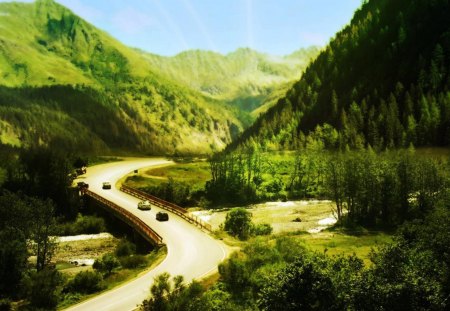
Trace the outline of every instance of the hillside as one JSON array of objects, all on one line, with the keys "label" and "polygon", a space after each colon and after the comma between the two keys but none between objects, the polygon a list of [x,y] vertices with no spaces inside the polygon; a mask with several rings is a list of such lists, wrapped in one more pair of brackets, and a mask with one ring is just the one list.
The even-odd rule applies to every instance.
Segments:
[{"label": "hillside", "polygon": [[310,62],[320,51],[318,47],[313,46],[306,49],[301,49],[287,56],[274,56],[258,52],[248,48],[241,48],[231,53],[224,55],[210,51],[192,50],[186,51],[172,57],[167,57],[141,52],[155,70],[162,74],[166,75],[171,79],[200,92],[209,97],[225,100],[246,111],[251,111],[259,107],[267,98],[269,94],[278,89],[287,83],[297,80]]},{"label": "hillside", "polygon": [[450,74],[450,25],[447,14],[450,10],[450,3],[444,0],[436,1],[419,0],[413,2],[405,0],[392,1],[384,0],[366,1],[355,13],[351,23],[342,30],[336,36],[307,69],[302,77],[275,106],[257,120],[229,149],[247,145],[258,144],[267,149],[295,149],[319,144],[329,148],[358,148],[370,146],[377,149],[415,145],[448,145],[450,141]]},{"label": "hillside", "polygon": [[[0,138],[2,143],[26,147],[34,144],[47,145],[56,142],[60,145],[73,144],[72,148],[92,146],[91,151],[106,152],[111,150],[134,151],[152,154],[175,153],[202,153],[220,149],[242,130],[239,110],[223,103],[212,99],[154,72],[149,62],[133,49],[127,47],[80,18],[64,7],[51,0],[38,0],[33,3],[0,3],[0,85],[4,86],[0,91],[5,95],[0,97]],[[96,123],[94,115],[105,119]]]}]

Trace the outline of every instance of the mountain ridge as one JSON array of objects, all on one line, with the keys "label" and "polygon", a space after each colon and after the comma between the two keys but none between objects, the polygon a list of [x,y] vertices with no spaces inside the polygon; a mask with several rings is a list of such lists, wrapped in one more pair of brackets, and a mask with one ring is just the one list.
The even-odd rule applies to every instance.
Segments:
[{"label": "mountain ridge", "polygon": [[[101,114],[104,109],[112,109],[114,115],[111,119],[124,120],[125,127],[136,142],[135,151],[147,153],[203,153],[222,149],[243,127],[238,117],[239,113],[232,107],[219,103],[181,85],[153,71],[150,65],[137,53],[75,15],[69,10],[53,1],[41,0],[32,3],[0,3],[0,26],[3,30],[0,35],[1,44],[0,63],[0,84],[10,88],[2,90],[10,95],[0,98],[0,117],[3,125],[2,142],[6,143],[14,137],[28,137],[21,120],[31,118],[26,126],[37,127],[41,122],[29,115],[24,105],[11,106],[11,102],[28,102],[27,110],[50,105],[42,100],[43,94],[38,91],[30,92],[26,88],[41,89],[65,84],[74,97],[79,96],[79,100],[73,99],[73,105],[83,105],[84,93],[91,94],[94,89],[98,94],[88,98],[96,113]],[[19,139],[21,147],[36,144],[48,145],[53,140],[62,140],[49,128],[60,128],[56,124],[58,119],[51,117],[52,111],[45,112],[53,122],[42,136],[32,141]],[[74,116],[73,111],[64,102],[64,96],[55,91],[55,97],[47,96],[47,100],[68,119],[80,120],[80,115]],[[113,133],[118,141],[123,140],[123,148],[128,149],[127,139],[119,137],[115,124],[104,121],[105,130],[92,125],[84,131],[95,136],[104,131]],[[120,150],[120,143],[109,144],[104,141],[96,145]],[[20,115],[19,119],[11,116],[15,114]],[[85,134],[85,139],[89,141],[89,135]],[[74,141],[68,136],[67,141]]]},{"label": "mountain ridge", "polygon": [[[73,117],[73,111],[68,109],[59,91],[59,86],[67,86],[72,96],[88,99],[98,114],[104,109],[112,109],[115,115],[110,118],[125,120],[124,127],[136,143],[135,151],[147,153],[206,153],[220,150],[252,122],[255,114],[251,112],[261,106],[271,94],[282,95],[276,91],[301,74],[300,70],[288,68],[288,64],[292,64],[292,59],[277,59],[280,64],[272,63],[269,56],[249,49],[239,49],[224,56],[213,52],[189,51],[179,54],[177,58],[186,58],[172,76],[159,68],[151,59],[158,59],[163,67],[172,65],[162,62],[164,58],[130,48],[76,15],[68,9],[52,0],[38,0],[32,3],[0,3],[0,79],[0,85],[8,87],[2,91],[16,102],[29,102],[29,107],[50,106],[39,98],[31,98],[43,95],[35,88],[52,89],[55,97],[47,97],[65,117],[88,127],[81,131],[87,140],[90,132],[100,140],[95,146],[104,146],[105,150],[121,148],[119,143],[105,142],[104,130],[82,121],[80,113]],[[42,128],[42,124],[25,111],[12,106],[4,99],[0,99],[0,119],[2,124],[1,143],[12,143],[25,147],[34,144],[48,145],[53,140],[65,140],[48,129],[61,127],[51,111],[45,108],[53,124],[46,130]],[[20,120],[11,116],[15,113],[22,119],[31,118],[27,124],[32,127],[40,126],[46,134],[38,138],[31,138]],[[305,59],[293,62],[304,66],[318,49],[312,48],[305,52]],[[193,71],[197,71],[199,78],[195,87],[178,76],[188,77],[192,81]],[[192,54],[197,55],[197,69],[188,71],[185,64],[191,64]],[[116,133],[116,127],[109,122],[105,122],[106,130]],[[217,66],[224,68],[212,78],[206,72],[216,72]],[[229,80],[223,79],[222,73],[229,73]],[[204,82],[215,80],[216,84],[209,85]],[[130,148],[123,138],[123,148]],[[99,94],[88,97],[94,90]],[[81,105],[73,98],[73,105]],[[217,96],[213,94],[217,90],[222,93]],[[201,67],[201,62],[211,65]],[[67,136],[67,141],[74,142],[71,138]],[[115,134],[116,140],[120,141],[120,137]],[[176,74],[177,70],[182,71],[181,75]],[[66,135],[78,135],[74,132]],[[212,59],[203,56],[211,55]]]},{"label": "mountain ridge", "polygon": [[407,0],[391,1],[382,0],[378,1],[371,0],[366,2],[355,13],[351,23],[339,32],[308,67],[301,79],[294,84],[281,99],[240,136],[228,149],[257,145],[265,149],[300,149],[314,146],[338,149],[373,147],[378,150],[397,147],[436,145],[445,146],[450,143],[450,76],[448,68],[450,61],[450,27],[445,12],[450,10],[448,1],[432,1],[418,0],[412,4]]}]

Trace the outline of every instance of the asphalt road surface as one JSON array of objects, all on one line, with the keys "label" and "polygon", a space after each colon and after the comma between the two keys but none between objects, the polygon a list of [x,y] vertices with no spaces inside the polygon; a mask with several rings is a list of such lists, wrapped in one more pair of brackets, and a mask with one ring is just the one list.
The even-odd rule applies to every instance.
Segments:
[{"label": "asphalt road surface", "polygon": [[[221,242],[214,239],[204,232],[177,216],[169,212],[169,222],[158,222],[155,218],[156,213],[162,209],[152,206],[151,211],[142,211],[137,209],[138,199],[122,192],[114,187],[116,182],[125,175],[137,169],[154,166],[166,165],[172,163],[162,158],[142,159],[133,158],[123,161],[98,165],[88,168],[87,173],[79,179],[88,183],[90,190],[128,210],[139,217],[161,236],[167,247],[167,256],[163,262],[152,270],[125,284],[86,301],[66,309],[73,311],[107,311],[126,311],[133,310],[149,296],[149,290],[155,276],[168,271],[172,276],[183,275],[186,282],[203,277],[212,272],[216,271],[218,264],[225,258],[227,253],[226,246]],[[109,190],[101,189],[104,181],[110,181],[113,189]]]}]

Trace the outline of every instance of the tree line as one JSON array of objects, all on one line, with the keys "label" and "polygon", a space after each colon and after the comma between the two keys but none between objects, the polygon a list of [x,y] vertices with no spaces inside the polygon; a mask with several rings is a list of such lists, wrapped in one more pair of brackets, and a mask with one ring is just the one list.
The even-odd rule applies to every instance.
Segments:
[{"label": "tree line", "polygon": [[336,218],[344,225],[385,226],[396,226],[404,221],[422,216],[444,194],[448,186],[448,161],[434,159],[418,155],[413,149],[376,153],[372,150],[337,152],[328,152],[320,150],[301,151],[278,157],[273,154],[264,154],[253,149],[247,153],[220,154],[210,158],[211,178],[207,183],[205,189],[206,198],[211,201],[213,206],[246,204],[269,200],[324,198],[334,201]]}]

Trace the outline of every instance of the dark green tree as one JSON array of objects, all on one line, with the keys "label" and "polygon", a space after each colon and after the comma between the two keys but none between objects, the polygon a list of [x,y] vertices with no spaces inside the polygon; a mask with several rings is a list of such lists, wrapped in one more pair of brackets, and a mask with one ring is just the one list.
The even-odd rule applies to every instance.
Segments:
[{"label": "dark green tree", "polygon": [[253,215],[244,208],[233,208],[228,214],[227,212],[226,218],[224,224],[224,230],[232,235],[244,240],[248,238],[251,232],[252,224],[251,219]]}]

